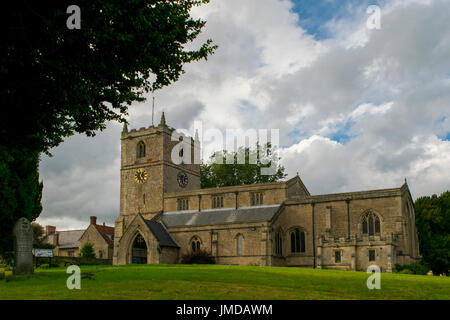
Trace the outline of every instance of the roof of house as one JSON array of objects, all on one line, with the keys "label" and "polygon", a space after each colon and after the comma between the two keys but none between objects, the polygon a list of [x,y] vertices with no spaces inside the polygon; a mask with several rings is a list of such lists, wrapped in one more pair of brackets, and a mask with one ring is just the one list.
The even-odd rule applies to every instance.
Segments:
[{"label": "roof of house", "polygon": [[[58,237],[58,247],[61,248],[78,248],[79,244],[78,240],[84,232],[84,230],[69,230],[65,231],[57,231]],[[49,243],[53,244],[53,240],[54,234],[52,234],[48,236],[46,242]]]},{"label": "roof of house", "polygon": [[168,227],[181,226],[208,225],[221,224],[236,223],[259,222],[270,221],[279,209],[281,205],[264,205],[266,206],[243,207],[236,209],[217,209],[200,211],[168,212],[161,215],[162,220]]},{"label": "roof of house", "polygon": [[113,246],[114,242],[114,227],[104,226],[105,225],[100,225],[94,224],[95,227],[109,245]]},{"label": "roof of house", "polygon": [[180,247],[172,237],[168,231],[162,223],[152,220],[145,220],[144,218],[144,221],[158,241],[160,246],[163,247],[174,247],[178,248]]}]

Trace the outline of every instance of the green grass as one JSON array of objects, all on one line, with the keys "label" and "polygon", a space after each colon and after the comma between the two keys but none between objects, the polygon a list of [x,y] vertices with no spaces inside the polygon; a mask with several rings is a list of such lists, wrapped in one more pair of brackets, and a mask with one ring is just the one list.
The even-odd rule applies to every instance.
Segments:
[{"label": "green grass", "polygon": [[364,272],[358,272],[296,268],[206,265],[130,265],[126,266],[89,266],[81,267],[82,274],[92,274],[91,278],[81,279],[81,290],[70,290],[65,286],[68,275],[65,268],[60,268],[36,270],[33,276],[17,276],[8,281],[0,280],[0,299],[150,299],[323,299],[450,299],[450,278],[444,277],[421,276],[401,274],[381,274],[381,290],[367,290],[366,282],[369,275]]}]

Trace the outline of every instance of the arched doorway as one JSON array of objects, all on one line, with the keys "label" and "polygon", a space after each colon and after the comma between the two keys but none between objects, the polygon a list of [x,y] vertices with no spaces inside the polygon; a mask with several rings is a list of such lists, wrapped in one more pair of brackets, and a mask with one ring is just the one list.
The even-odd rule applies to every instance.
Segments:
[{"label": "arched doorway", "polygon": [[145,241],[141,234],[138,234],[135,239],[133,243],[132,250],[132,256],[131,263],[134,264],[147,264],[147,246]]}]

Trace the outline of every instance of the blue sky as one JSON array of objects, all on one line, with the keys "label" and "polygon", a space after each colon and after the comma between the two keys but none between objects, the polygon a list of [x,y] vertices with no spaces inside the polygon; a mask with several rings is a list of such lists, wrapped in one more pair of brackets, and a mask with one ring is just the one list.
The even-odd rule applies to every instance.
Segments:
[{"label": "blue sky", "polygon": [[[192,130],[195,121],[201,121],[205,129],[217,129],[224,133],[228,129],[279,129],[283,164],[290,178],[298,172],[311,194],[319,194],[399,187],[407,176],[413,197],[438,193],[450,189],[450,181],[445,173],[450,171],[450,22],[450,0],[285,0],[212,0],[209,4],[199,7],[195,16],[208,21],[201,36],[203,40],[211,38],[220,48],[207,60],[188,64],[180,80],[156,93],[155,120],[164,109],[167,123],[174,128]],[[41,224],[56,225],[58,229],[81,228],[88,226],[90,215],[97,215],[100,221],[112,226],[118,215],[120,194],[120,124],[110,123],[107,129],[91,139],[77,134],[52,151],[54,158],[42,157],[40,173],[45,185],[43,199],[44,210],[39,220]],[[133,104],[130,110],[129,129],[147,126],[151,123],[151,98],[146,102]],[[368,29],[365,22],[369,16],[366,12],[369,5],[379,5],[381,10],[381,29]],[[220,149],[213,144],[205,147]]]},{"label": "blue sky", "polygon": [[377,5],[381,6],[386,1],[362,0],[293,0],[294,6],[293,10],[300,17],[299,24],[305,31],[314,36],[316,40],[322,40],[330,37],[330,33],[326,27],[326,23],[332,20],[339,20],[349,18],[357,12],[364,10],[370,5]]}]

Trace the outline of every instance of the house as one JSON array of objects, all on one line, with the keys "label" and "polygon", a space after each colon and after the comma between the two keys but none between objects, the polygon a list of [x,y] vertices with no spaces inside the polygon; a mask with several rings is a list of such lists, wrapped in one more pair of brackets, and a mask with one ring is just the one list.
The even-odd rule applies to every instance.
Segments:
[{"label": "house", "polygon": [[114,235],[114,227],[106,226],[104,222],[103,225],[97,225],[97,217],[91,215],[90,220],[90,225],[79,238],[79,245],[80,251],[84,244],[89,243],[93,244],[95,254],[97,259],[112,259],[113,255]]},{"label": "house", "polygon": [[46,234],[44,242],[51,244],[55,246],[53,253],[56,256],[75,257],[79,255],[79,239],[84,232],[84,230],[74,230],[56,231],[56,226],[46,226]]},{"label": "house", "polygon": [[80,251],[84,244],[88,242],[93,244],[95,254],[97,259],[112,259],[113,254],[114,232],[114,227],[106,226],[104,222],[102,226],[97,224],[97,217],[91,215],[90,220],[90,224],[87,229],[79,230],[73,230],[57,231],[55,226],[46,226],[46,235],[43,242],[53,244],[55,247],[54,252],[54,256],[79,257]]}]

